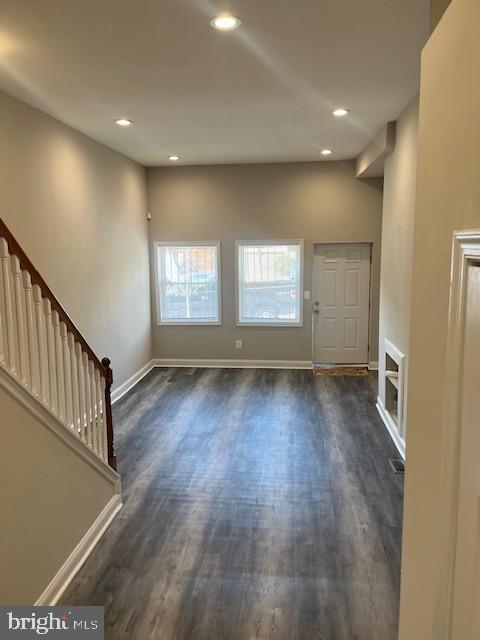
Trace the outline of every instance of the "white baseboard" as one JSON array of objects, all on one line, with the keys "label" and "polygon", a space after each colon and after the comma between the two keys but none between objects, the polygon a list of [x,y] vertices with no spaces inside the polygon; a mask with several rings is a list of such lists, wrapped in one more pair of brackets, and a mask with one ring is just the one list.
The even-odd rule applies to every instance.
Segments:
[{"label": "white baseboard", "polygon": [[406,450],[406,444],[404,439],[400,435],[398,431],[395,423],[391,417],[389,413],[385,408],[383,403],[380,397],[377,397],[377,401],[376,406],[379,413],[395,445],[401,457],[405,460]]},{"label": "white baseboard", "polygon": [[256,368],[279,369],[312,369],[312,361],[280,360],[256,360],[234,359],[166,359],[160,358],[153,360],[153,367],[160,367],[217,368]]},{"label": "white baseboard", "polygon": [[151,360],[148,362],[124,382],[113,390],[111,396],[112,404],[116,402],[135,386],[139,381],[153,369],[155,361]]},{"label": "white baseboard", "polygon": [[379,364],[378,361],[372,361],[368,363],[368,369],[372,371],[378,371]]},{"label": "white baseboard", "polygon": [[99,515],[95,521],[79,543],[58,571],[50,583],[43,592],[35,603],[35,606],[52,606],[56,604],[76,574],[82,566],[122,506],[121,494],[116,494],[111,499]]}]

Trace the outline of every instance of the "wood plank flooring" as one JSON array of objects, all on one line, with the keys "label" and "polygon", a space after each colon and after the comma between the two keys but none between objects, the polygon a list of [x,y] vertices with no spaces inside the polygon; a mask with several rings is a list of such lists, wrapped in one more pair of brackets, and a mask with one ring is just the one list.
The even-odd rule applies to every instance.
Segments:
[{"label": "wood plank flooring", "polygon": [[398,456],[375,410],[375,377],[315,377],[307,370],[199,369],[156,369],[114,407],[116,443],[124,494],[123,509],[61,599],[61,603],[105,605],[106,638],[114,640],[264,640],[394,640],[397,636],[403,479],[392,472],[387,459]]}]

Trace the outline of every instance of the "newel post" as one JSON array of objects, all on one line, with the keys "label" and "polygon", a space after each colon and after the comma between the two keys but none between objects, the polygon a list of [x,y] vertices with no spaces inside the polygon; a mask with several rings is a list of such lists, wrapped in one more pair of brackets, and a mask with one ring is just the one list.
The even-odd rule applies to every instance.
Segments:
[{"label": "newel post", "polygon": [[111,362],[109,358],[107,357],[102,359],[102,363],[105,369],[107,374],[105,382],[106,382],[105,389],[105,414],[107,434],[108,454],[108,464],[115,470],[117,469],[116,456],[114,448],[113,431],[112,409],[111,402],[111,388],[113,381],[113,373],[110,366]]}]

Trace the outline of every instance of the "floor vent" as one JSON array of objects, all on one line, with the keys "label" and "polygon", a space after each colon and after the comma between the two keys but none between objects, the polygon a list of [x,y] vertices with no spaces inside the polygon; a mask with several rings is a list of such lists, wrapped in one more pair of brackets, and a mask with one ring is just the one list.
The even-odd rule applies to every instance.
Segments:
[{"label": "floor vent", "polygon": [[392,468],[395,473],[400,474],[404,474],[405,470],[404,460],[400,459],[390,459],[389,461]]}]

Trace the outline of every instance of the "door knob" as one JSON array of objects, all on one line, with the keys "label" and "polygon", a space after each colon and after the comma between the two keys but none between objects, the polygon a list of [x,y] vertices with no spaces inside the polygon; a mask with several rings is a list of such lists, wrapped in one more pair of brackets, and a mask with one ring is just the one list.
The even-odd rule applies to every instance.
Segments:
[{"label": "door knob", "polygon": [[315,314],[319,314],[320,313],[319,309],[315,309],[314,312]]}]

